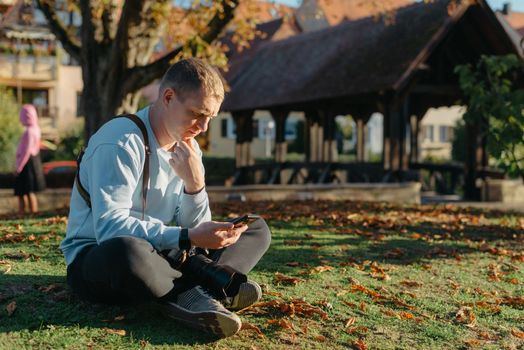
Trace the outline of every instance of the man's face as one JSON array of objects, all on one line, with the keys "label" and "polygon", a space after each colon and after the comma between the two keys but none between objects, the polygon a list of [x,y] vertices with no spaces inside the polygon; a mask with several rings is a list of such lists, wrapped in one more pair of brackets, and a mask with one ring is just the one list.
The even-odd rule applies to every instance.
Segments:
[{"label": "man's face", "polygon": [[188,93],[185,100],[172,89],[168,88],[164,91],[163,97],[167,110],[167,114],[164,120],[166,128],[171,138],[176,141],[184,140],[188,140],[207,130],[209,121],[218,114],[221,105],[221,101],[215,97],[207,95],[202,91],[195,93]]}]

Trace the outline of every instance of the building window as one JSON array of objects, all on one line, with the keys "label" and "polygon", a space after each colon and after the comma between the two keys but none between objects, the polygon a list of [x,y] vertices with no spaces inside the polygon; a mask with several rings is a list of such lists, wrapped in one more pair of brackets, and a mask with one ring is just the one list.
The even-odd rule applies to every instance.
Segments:
[{"label": "building window", "polygon": [[227,138],[228,136],[228,119],[221,119],[221,137],[223,138]]},{"label": "building window", "polygon": [[222,138],[225,138],[232,139],[236,138],[236,126],[233,119],[230,117],[227,117],[220,119],[220,134]]},{"label": "building window", "polygon": [[285,140],[292,140],[296,139],[297,135],[297,120],[287,118],[285,125]]},{"label": "building window", "polygon": [[257,119],[253,119],[253,132],[252,130],[253,134],[253,137],[257,137],[255,136],[259,135],[259,120]]},{"label": "building window", "polygon": [[430,141],[428,142],[433,142],[434,140],[434,126],[432,125],[427,125],[425,128],[425,137],[424,135],[425,140]]},{"label": "building window", "polygon": [[439,129],[439,141],[442,143],[450,142],[449,141],[448,126],[440,126]]}]

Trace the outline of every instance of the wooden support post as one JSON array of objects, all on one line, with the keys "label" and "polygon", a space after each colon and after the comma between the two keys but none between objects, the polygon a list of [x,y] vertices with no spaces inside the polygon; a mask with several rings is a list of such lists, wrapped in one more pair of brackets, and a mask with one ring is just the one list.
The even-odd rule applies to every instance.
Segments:
[{"label": "wooden support post", "polygon": [[237,168],[254,164],[251,155],[251,147],[253,136],[253,117],[254,111],[243,111],[233,112],[232,114],[236,127],[236,141],[235,150],[236,166]]},{"label": "wooden support post", "polygon": [[319,113],[323,127],[321,130],[321,135],[319,135],[319,139],[322,140],[322,149],[318,151],[322,156],[321,161],[326,162],[333,162],[338,160],[338,157],[336,145],[335,134],[336,130],[335,121],[336,114],[331,111],[327,110],[320,110]]},{"label": "wooden support post", "polygon": [[365,146],[366,138],[365,140],[366,130],[366,126],[363,118],[359,118],[356,120],[357,132],[357,161],[360,162],[364,162],[366,157]]},{"label": "wooden support post", "polygon": [[384,170],[391,170],[391,132],[390,128],[391,120],[391,112],[389,108],[385,108],[383,116],[383,142],[382,161]]},{"label": "wooden support post", "polygon": [[275,150],[275,161],[278,163],[282,163],[286,161],[287,151],[287,143],[285,139],[285,128],[286,120],[290,112],[284,110],[276,109],[270,111],[271,114],[275,122],[276,127]]},{"label": "wooden support post", "polygon": [[409,159],[410,163],[415,163],[419,162],[419,155],[420,127],[420,123],[418,115],[411,115],[410,118],[410,154]]},{"label": "wooden support post", "polygon": [[482,170],[488,165],[487,161],[488,157],[486,145],[486,140],[483,136],[483,128],[487,128],[484,122],[470,123],[466,122],[465,130],[466,149],[465,170],[464,197],[470,200],[481,200],[481,190],[477,181],[482,179]]}]

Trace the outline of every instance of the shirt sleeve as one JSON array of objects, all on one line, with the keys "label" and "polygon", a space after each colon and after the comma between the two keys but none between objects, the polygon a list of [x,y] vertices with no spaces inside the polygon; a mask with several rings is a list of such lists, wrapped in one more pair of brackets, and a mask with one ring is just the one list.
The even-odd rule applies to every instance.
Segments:
[{"label": "shirt sleeve", "polygon": [[[197,193],[191,194],[186,193],[184,189],[185,186],[181,186],[181,192],[178,194],[180,199],[175,211],[175,222],[181,227],[193,228],[199,225],[200,223],[210,221],[212,217],[209,205],[209,199],[205,187]],[[202,171],[205,176],[205,169],[202,160],[202,153],[195,139],[193,145],[197,148],[201,163]]]},{"label": "shirt sleeve", "polygon": [[91,197],[93,224],[96,239],[99,243],[115,237],[127,235],[142,238],[148,241],[158,250],[177,248],[181,227],[166,226],[158,220],[148,221],[143,221],[131,215],[132,209],[132,198],[140,177],[142,168],[137,157],[133,157],[129,151],[122,146],[111,144],[99,145],[94,151],[87,168],[89,175],[88,181],[89,185],[88,191]]}]

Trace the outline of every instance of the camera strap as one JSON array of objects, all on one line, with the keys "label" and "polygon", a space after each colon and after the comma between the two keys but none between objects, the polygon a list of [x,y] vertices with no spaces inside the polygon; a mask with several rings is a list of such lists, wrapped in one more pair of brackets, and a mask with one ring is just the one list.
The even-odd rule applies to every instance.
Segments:
[{"label": "camera strap", "polygon": [[[135,123],[140,130],[142,134],[145,148],[145,159],[143,167],[142,196],[142,220],[144,220],[149,180],[149,160],[151,152],[149,142],[148,134],[147,129],[143,121],[137,116],[133,114],[125,114],[114,117],[116,118],[123,117],[129,119]],[[77,189],[79,193],[86,203],[89,208],[91,208],[91,199],[89,194],[85,188],[80,181],[80,164],[85,153],[85,149],[83,148],[80,153],[77,159],[77,170],[75,178],[75,184]]]}]

